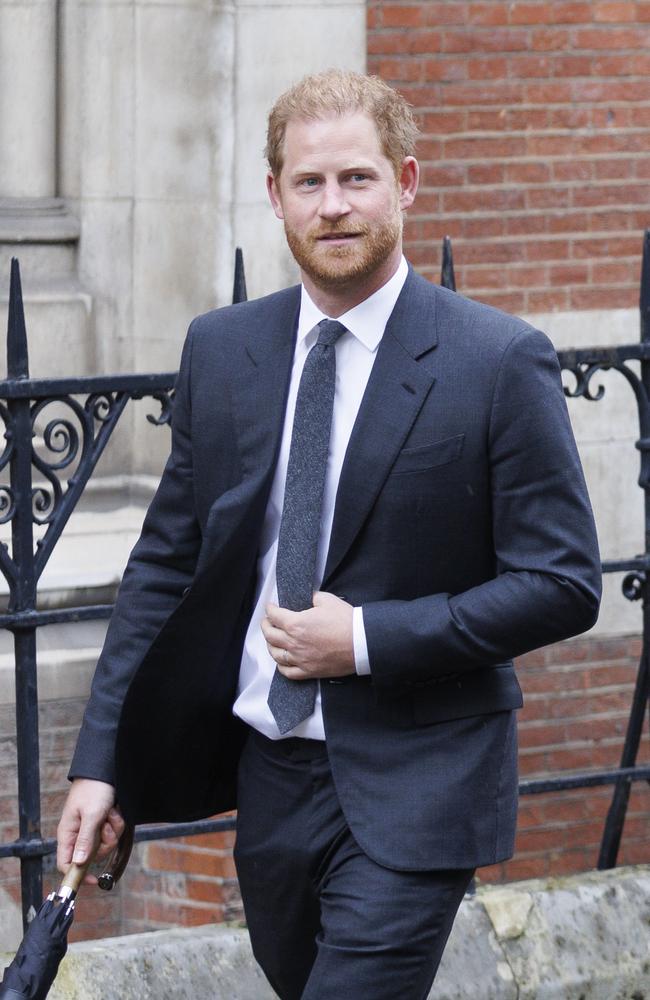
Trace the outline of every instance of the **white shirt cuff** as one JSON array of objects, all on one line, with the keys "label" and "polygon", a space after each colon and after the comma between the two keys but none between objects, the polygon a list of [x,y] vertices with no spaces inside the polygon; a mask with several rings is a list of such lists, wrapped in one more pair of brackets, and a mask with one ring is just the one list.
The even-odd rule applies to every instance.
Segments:
[{"label": "white shirt cuff", "polygon": [[364,624],[363,619],[362,607],[353,607],[353,645],[355,664],[355,670],[358,675],[369,675],[371,672]]}]

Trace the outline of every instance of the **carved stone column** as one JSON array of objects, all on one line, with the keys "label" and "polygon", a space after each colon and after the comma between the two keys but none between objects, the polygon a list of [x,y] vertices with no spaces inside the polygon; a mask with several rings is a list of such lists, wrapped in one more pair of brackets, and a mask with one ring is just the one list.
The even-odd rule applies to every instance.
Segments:
[{"label": "carved stone column", "polygon": [[[57,0],[0,0],[0,325],[4,327],[3,313],[6,306],[10,257],[15,256],[20,259],[29,327],[33,374],[54,374],[64,362],[71,373],[86,371],[90,298],[80,290],[77,278],[77,245],[81,227],[62,199],[58,198],[57,170],[58,148],[57,80],[58,10]],[[54,342],[64,349],[52,351]]]},{"label": "carved stone column", "polygon": [[56,193],[56,0],[31,0],[27,2],[1,0],[0,5],[0,196],[14,198],[52,198]]}]

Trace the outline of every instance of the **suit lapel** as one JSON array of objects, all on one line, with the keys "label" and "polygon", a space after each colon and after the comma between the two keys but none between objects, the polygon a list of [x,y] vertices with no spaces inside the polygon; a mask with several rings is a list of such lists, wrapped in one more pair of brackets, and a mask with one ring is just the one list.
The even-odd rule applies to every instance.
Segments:
[{"label": "suit lapel", "polygon": [[247,325],[233,353],[230,381],[233,414],[237,440],[235,445],[242,463],[242,474],[236,486],[220,495],[212,505],[208,517],[197,572],[209,569],[217,557],[223,554],[223,547],[244,534],[254,541],[256,535],[245,527],[254,522],[258,528],[263,518],[274,471],[282,429],[294,349],[297,316],[300,300],[300,288],[292,288],[287,291],[273,310],[260,310],[259,323],[255,324],[255,316],[246,318]]},{"label": "suit lapel", "polygon": [[293,357],[300,299],[300,288],[292,288],[281,306],[269,316],[263,319],[264,329],[249,331],[242,338],[242,354],[233,367],[236,373],[233,383],[233,405],[238,434],[238,445],[245,476],[269,476],[274,468],[280,442]]},{"label": "suit lapel", "polygon": [[323,584],[324,588],[348,551],[368,515],[395,460],[435,380],[427,364],[427,355],[436,346],[435,288],[409,270],[409,274],[385,330],[347,449],[338,487],[332,531]]}]

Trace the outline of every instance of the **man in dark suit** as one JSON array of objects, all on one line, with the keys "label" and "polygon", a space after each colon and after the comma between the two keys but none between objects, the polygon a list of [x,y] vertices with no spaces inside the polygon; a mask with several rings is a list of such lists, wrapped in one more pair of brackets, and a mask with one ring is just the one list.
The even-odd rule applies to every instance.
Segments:
[{"label": "man in dark suit", "polygon": [[402,214],[414,201],[418,179],[413,118],[403,99],[378,79],[333,71],[305,79],[280,98],[268,119],[269,196],[301,271],[302,286],[197,318],[190,327],[178,376],[170,458],[125,573],[71,769],[74,780],[59,828],[59,865],[86,857],[94,842],[109,850],[123,822],[191,819],[238,806],[236,861],[254,952],[282,1000],[352,997],[361,1000],[417,1000],[427,996],[458,906],[475,868],[506,859],[513,848],[517,790],[515,711],[522,703],[511,657],[587,629],[597,615],[601,579],[593,520],[564,402],[556,356],[549,340],[522,321],[428,284],[402,258]]}]

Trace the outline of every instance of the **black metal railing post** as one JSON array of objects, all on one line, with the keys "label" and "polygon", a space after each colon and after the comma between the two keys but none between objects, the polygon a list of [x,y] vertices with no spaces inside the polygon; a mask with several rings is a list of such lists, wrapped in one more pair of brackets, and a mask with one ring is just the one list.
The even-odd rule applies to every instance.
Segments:
[{"label": "black metal railing post", "polygon": [[456,291],[456,283],[454,267],[451,237],[447,235],[443,238],[442,249],[441,272],[440,284],[449,290]]},{"label": "black metal railing post", "polygon": [[[16,569],[10,594],[9,611],[15,613],[33,611],[36,603],[36,577],[34,563],[34,541],[32,511],[32,425],[29,399],[8,399],[10,446],[10,502],[14,508],[11,523],[12,545],[12,561]],[[36,628],[32,627],[13,632],[16,665],[15,680],[15,697],[19,815],[19,836],[24,842],[41,838],[40,812],[39,728],[36,653]],[[7,370],[9,379],[29,380],[28,355],[23,303],[18,262],[14,258],[12,262],[7,335]],[[21,883],[25,926],[42,901],[42,867],[40,857],[21,857]]]},{"label": "black metal railing post", "polygon": [[[633,768],[636,764],[650,692],[650,580],[645,569],[634,574],[634,589],[629,591],[633,599],[641,598],[643,603],[643,638],[642,651],[619,768]],[[647,352],[641,352],[641,393],[637,393],[640,433],[636,446],[641,453],[641,468],[638,482],[644,493],[645,533],[645,557],[650,556],[650,419],[648,404],[650,400],[650,362]],[[630,796],[632,780],[628,775],[617,780],[606,820],[597,864],[599,869],[609,869],[616,865]],[[650,347],[650,229],[644,234],[640,291],[640,336],[642,345]]]},{"label": "black metal railing post", "polygon": [[247,293],[243,254],[242,248],[237,247],[235,253],[235,259],[232,300],[233,304],[239,303],[247,301]]}]

